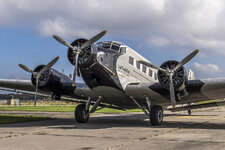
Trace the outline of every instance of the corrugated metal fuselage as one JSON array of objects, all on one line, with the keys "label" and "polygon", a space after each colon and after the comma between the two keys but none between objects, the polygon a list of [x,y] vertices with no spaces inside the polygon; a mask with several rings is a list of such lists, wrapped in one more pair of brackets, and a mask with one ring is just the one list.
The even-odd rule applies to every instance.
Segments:
[{"label": "corrugated metal fuselage", "polygon": [[[100,95],[103,99],[103,102],[110,104],[116,105],[126,109],[133,108],[137,108],[136,104],[134,104],[130,97],[131,96],[138,100],[141,105],[146,105],[145,96],[146,94],[152,102],[152,104],[156,104],[164,106],[170,105],[170,96],[169,91],[165,89],[161,86],[157,80],[145,73],[140,69],[137,68],[135,62],[132,66],[129,62],[129,58],[130,56],[134,58],[134,62],[139,59],[146,60],[146,59],[131,49],[127,47],[127,52],[123,54],[107,49],[99,47],[94,47],[95,49],[93,54],[91,63],[88,67],[80,69],[81,74],[85,82],[90,89],[88,90],[78,91],[74,94],[81,94],[86,98],[90,96],[93,100],[97,100]],[[188,96],[184,98],[176,104],[188,103],[205,100],[221,97],[225,97],[225,92],[223,92],[225,87],[218,92],[208,86],[210,83],[206,80],[194,80],[192,81],[188,81],[187,86]],[[153,73],[157,73],[157,71],[153,69]]]}]

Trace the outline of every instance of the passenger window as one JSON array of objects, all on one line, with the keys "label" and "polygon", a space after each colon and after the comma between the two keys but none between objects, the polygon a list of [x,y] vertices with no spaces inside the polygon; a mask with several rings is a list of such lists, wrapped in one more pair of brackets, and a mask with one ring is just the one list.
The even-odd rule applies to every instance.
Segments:
[{"label": "passenger window", "polygon": [[149,76],[153,77],[152,76],[152,71],[153,70],[149,69]]},{"label": "passenger window", "polygon": [[137,60],[136,62],[136,65],[137,69],[140,69],[140,64]]},{"label": "passenger window", "polygon": [[154,73],[154,79],[157,80],[157,73]]},{"label": "passenger window", "polygon": [[133,59],[130,55],[129,58],[129,62],[132,66],[134,62],[134,57]]},{"label": "passenger window", "polygon": [[146,66],[143,65],[142,68],[142,70],[145,74],[146,72]]}]

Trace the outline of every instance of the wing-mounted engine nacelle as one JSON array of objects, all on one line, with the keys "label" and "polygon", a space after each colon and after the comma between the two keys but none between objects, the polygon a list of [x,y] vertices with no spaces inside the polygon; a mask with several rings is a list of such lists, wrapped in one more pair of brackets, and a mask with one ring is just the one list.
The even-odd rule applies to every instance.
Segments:
[{"label": "wing-mounted engine nacelle", "polygon": [[[83,48],[78,56],[78,67],[80,68],[84,68],[88,67],[92,64],[94,55],[94,51],[92,46],[90,46],[86,48]],[[68,48],[68,50],[67,55],[68,59],[72,65],[75,65],[75,55],[72,49],[70,48]],[[79,39],[75,39],[77,40],[73,41],[71,45],[73,46],[80,47],[86,42],[89,40],[81,38]]]},{"label": "wing-mounted engine nacelle", "polygon": [[[72,86],[73,83],[68,76],[64,75],[56,70],[52,68],[50,68],[50,69],[46,71],[39,77],[38,82],[38,89],[45,91],[52,92],[52,98],[56,100],[60,100],[62,94],[66,94],[72,92],[74,92],[73,91],[75,87]],[[45,65],[38,65],[34,70],[34,72],[38,72],[42,69],[43,69]],[[31,80],[32,83],[35,87],[36,83],[36,78],[35,78],[32,73]]]},{"label": "wing-mounted engine nacelle", "polygon": [[[175,71],[173,77],[172,76],[175,91],[177,96],[177,100],[179,101],[180,100],[188,95],[188,93],[186,89],[187,79],[186,71],[183,65],[182,67],[181,67]],[[170,79],[168,75],[166,73],[159,70],[158,73],[158,78],[159,82],[164,88],[169,90],[170,88]],[[175,60],[170,60],[165,62],[160,66],[160,67],[166,70],[175,68],[179,62]]]}]

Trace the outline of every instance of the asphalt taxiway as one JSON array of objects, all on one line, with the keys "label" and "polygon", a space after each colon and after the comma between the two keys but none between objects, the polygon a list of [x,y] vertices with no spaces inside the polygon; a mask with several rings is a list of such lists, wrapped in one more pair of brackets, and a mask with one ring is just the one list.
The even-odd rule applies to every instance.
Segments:
[{"label": "asphalt taxiway", "polygon": [[150,126],[149,121],[146,116],[141,113],[111,114],[94,114],[90,119],[88,124],[79,124],[74,121],[73,117],[73,113],[37,112],[14,112],[0,111],[0,114],[25,114],[54,117],[58,119],[51,120],[20,123],[8,124],[0,125],[0,150],[24,150],[28,149],[37,150],[49,149],[60,150],[64,149],[67,150],[81,149],[79,150],[98,149],[127,149],[131,150],[148,149],[166,150],[171,149],[175,150],[176,149],[180,150],[199,149],[209,150],[216,149],[225,149],[225,107],[219,107],[217,108],[205,109],[194,112],[192,116],[188,116],[186,112],[173,113],[165,111],[164,123],[160,126]]}]

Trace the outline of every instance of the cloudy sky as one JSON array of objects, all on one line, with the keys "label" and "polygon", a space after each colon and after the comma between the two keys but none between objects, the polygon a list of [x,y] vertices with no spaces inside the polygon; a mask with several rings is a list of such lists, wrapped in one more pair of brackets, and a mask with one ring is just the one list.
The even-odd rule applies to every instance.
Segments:
[{"label": "cloudy sky", "polygon": [[30,75],[18,67],[17,64],[22,63],[32,68],[40,64],[45,64],[55,57],[60,55],[60,59],[54,67],[61,72],[64,68],[66,74],[73,73],[73,67],[67,59],[67,48],[55,41],[52,37],[53,33],[59,35],[70,42],[80,37],[89,38],[101,31],[106,29],[109,32],[100,40],[113,40],[120,41],[132,48],[144,56],[154,64],[159,65],[166,61],[171,59],[179,61],[195,49],[199,49],[200,53],[186,65],[186,69],[193,69],[197,78],[225,77],[225,16],[225,1],[221,0],[140,0],[122,0],[118,1],[112,0],[19,0],[0,0],[0,49],[1,53],[0,58],[0,78],[6,78],[29,79]]}]

